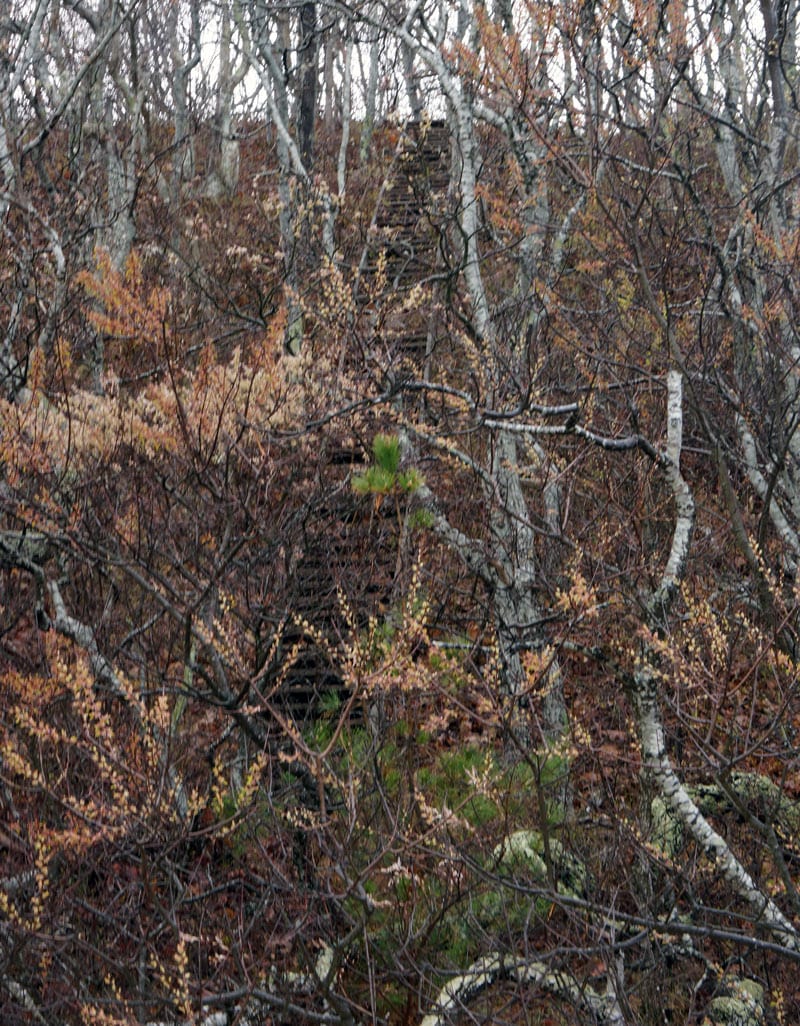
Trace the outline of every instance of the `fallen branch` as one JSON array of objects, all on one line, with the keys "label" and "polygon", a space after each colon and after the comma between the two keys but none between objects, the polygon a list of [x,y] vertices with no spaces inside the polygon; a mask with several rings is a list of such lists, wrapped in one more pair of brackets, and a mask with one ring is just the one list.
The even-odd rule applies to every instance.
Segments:
[{"label": "fallen branch", "polygon": [[609,1026],[620,1026],[624,1021],[614,990],[604,996],[585,984],[580,985],[570,976],[537,961],[529,962],[512,955],[504,956],[494,953],[477,960],[462,974],[451,979],[441,989],[434,1003],[434,1010],[422,1019],[420,1026],[446,1026],[450,1015],[462,1011],[485,989],[505,979],[537,987],[562,1001],[569,1002],[574,1009],[591,1017],[590,1021]]}]

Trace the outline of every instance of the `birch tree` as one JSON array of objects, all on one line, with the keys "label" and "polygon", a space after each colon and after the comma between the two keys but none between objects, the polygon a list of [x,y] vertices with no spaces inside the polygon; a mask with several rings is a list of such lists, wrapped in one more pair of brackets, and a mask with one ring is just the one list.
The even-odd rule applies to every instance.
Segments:
[{"label": "birch tree", "polygon": [[[482,227],[478,190],[479,146],[476,123],[481,118],[509,129],[528,177],[528,187],[538,190],[534,201],[546,210],[547,185],[534,182],[535,144],[525,145],[518,134],[520,109],[512,109],[508,123],[484,101],[457,59],[448,59],[440,48],[448,38],[447,11],[441,8],[429,23],[414,6],[394,30],[401,47],[434,76],[446,100],[456,153],[455,184],[458,194],[456,216],[459,271],[468,297],[468,326],[479,375],[480,400],[472,407],[477,418],[483,409],[496,415],[496,428],[489,445],[486,464],[480,464],[454,449],[454,454],[474,470],[485,493],[490,516],[487,542],[463,537],[438,511],[437,530],[457,550],[482,580],[492,600],[506,691],[519,706],[527,706],[524,652],[541,649],[547,642],[541,626],[545,618],[539,597],[536,533],[522,483],[516,437],[502,428],[503,405],[500,397],[509,378],[514,380],[516,360],[525,360],[524,343],[506,338],[491,301],[484,277],[485,267],[480,246]],[[565,721],[558,661],[552,662],[540,730],[551,741],[563,732]],[[533,210],[520,263],[521,289],[529,285],[533,266],[544,259],[543,223]],[[559,532],[557,487],[552,479],[545,484],[549,504],[548,527],[556,538]],[[480,12],[475,12],[474,28],[479,28]],[[541,39],[535,39],[530,47],[534,52]]]}]

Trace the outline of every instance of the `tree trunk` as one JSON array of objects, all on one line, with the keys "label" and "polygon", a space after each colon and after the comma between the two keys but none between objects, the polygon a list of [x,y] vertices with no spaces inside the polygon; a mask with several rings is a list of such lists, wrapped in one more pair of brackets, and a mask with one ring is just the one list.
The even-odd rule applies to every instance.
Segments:
[{"label": "tree trunk", "polygon": [[299,94],[297,124],[300,156],[307,172],[311,173],[313,166],[313,157],[316,111],[318,76],[317,60],[318,52],[317,25],[317,13],[316,4],[312,2],[304,2],[300,9]]}]

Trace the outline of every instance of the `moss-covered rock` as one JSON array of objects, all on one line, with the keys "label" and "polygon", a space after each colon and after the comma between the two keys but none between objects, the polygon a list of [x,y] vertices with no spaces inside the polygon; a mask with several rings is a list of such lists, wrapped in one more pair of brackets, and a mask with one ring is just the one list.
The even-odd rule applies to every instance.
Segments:
[{"label": "moss-covered rock", "polygon": [[[545,855],[545,843],[541,834],[534,830],[520,830],[508,836],[495,848],[493,856],[499,868],[504,868],[510,871],[522,869],[533,876],[536,881],[545,882],[548,876]],[[574,896],[582,896],[587,893],[589,882],[588,872],[580,860],[565,849],[562,843],[556,838],[550,838],[548,842],[549,856],[552,862],[559,892]]]},{"label": "moss-covered rock", "polygon": [[756,981],[745,979],[732,981],[728,988],[729,993],[711,1000],[703,1026],[762,1026],[765,1021],[764,990]]}]

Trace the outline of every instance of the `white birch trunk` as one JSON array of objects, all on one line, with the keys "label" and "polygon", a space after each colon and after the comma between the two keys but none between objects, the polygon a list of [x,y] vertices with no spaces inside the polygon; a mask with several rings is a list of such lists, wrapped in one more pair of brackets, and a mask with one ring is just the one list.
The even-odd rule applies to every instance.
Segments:
[{"label": "white birch trunk", "polygon": [[[490,591],[501,661],[504,689],[516,704],[519,715],[516,725],[523,744],[531,742],[520,702],[530,686],[523,661],[524,652],[540,650],[546,643],[542,627],[543,614],[538,598],[535,538],[517,460],[516,439],[500,426],[494,437],[491,466],[483,479],[490,511],[490,539],[482,576]],[[435,73],[450,105],[459,161],[459,224],[463,250],[461,267],[471,306],[471,322],[482,363],[487,406],[494,407],[502,363],[497,352],[498,338],[482,273],[479,245],[480,220],[477,187],[479,152],[474,120],[474,102],[458,77],[447,66],[439,50],[422,45],[408,30],[414,18],[413,5],[398,33],[400,40]],[[545,741],[551,741],[563,734],[567,724],[562,677],[558,661],[554,656],[548,672],[541,709],[542,734]]]},{"label": "white birch trunk", "polygon": [[658,708],[658,675],[649,665],[643,665],[637,671],[634,678],[637,720],[641,743],[643,760],[664,800],[678,821],[696,841],[737,895],[751,907],[754,924],[761,926],[789,950],[800,951],[800,937],[795,928],[773,901],[757,885],[733,853],[724,838],[709,824],[677,775],[667,754],[664,730]]},{"label": "white birch trunk", "polygon": [[220,29],[219,75],[217,85],[217,106],[215,122],[217,153],[205,186],[207,194],[232,196],[236,193],[239,178],[240,148],[234,124],[234,94],[243,81],[249,66],[244,58],[235,67],[231,55],[233,40],[233,22],[229,2],[222,5]]},{"label": "white birch trunk", "polygon": [[[763,926],[780,943],[792,950],[800,950],[800,935],[772,900],[759,888],[731,850],[727,842],[709,824],[677,775],[667,754],[665,735],[659,711],[659,675],[655,666],[658,657],[647,647],[643,661],[633,674],[633,695],[644,764],[667,805],[680,823],[694,838],[738,896],[750,906],[756,924]],[[668,375],[667,444],[662,463],[676,505],[676,517],[670,554],[660,582],[646,604],[652,625],[657,629],[662,625],[685,572],[694,524],[694,504],[691,493],[680,471],[680,458],[682,446],[682,374],[672,369]]]},{"label": "white birch trunk", "polygon": [[289,95],[283,71],[273,44],[266,34],[266,25],[262,19],[260,26],[254,18],[254,31],[252,35],[246,19],[247,8],[242,2],[236,2],[234,8],[234,15],[246,58],[253,69],[259,76],[268,105],[271,120],[276,132],[279,163],[280,229],[285,272],[284,289],[286,312],[286,327],[284,335],[284,345],[288,354],[296,356],[301,352],[304,330],[303,308],[299,298],[299,282],[297,262],[297,248],[300,241],[297,222],[298,186],[305,188],[310,185],[309,174],[289,127],[290,123]]},{"label": "white birch trunk", "polygon": [[464,973],[454,977],[443,986],[434,1003],[434,1009],[421,1020],[420,1026],[449,1026],[454,1016],[464,1012],[472,1001],[490,987],[504,979],[511,979],[521,984],[533,985],[567,1004],[571,1009],[580,1010],[591,1021],[607,1026],[621,1026],[624,1020],[615,995],[600,995],[590,986],[578,984],[570,974],[556,970],[541,962],[522,960],[515,956],[492,953],[474,962]]}]

